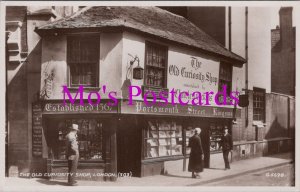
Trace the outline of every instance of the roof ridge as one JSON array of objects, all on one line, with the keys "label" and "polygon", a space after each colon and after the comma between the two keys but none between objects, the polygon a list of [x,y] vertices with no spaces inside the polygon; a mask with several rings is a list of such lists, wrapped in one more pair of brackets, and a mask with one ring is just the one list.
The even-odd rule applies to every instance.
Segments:
[{"label": "roof ridge", "polygon": [[182,16],[171,12],[169,11],[156,6],[154,6],[155,8],[161,10],[162,12],[166,12],[171,15],[183,18],[185,19],[186,18]]},{"label": "roof ridge", "polygon": [[69,19],[75,17],[88,10],[92,8],[94,6],[88,6],[86,7],[85,7],[80,10],[76,12],[72,15],[68,17],[65,17],[65,19]]},{"label": "roof ridge", "polygon": [[69,16],[60,18],[60,19],[54,21],[38,27],[41,28],[48,26],[46,25],[51,25],[56,24],[60,22],[68,19],[73,18],[90,9],[91,7],[92,9],[92,6],[88,6],[86,7],[85,7]]}]

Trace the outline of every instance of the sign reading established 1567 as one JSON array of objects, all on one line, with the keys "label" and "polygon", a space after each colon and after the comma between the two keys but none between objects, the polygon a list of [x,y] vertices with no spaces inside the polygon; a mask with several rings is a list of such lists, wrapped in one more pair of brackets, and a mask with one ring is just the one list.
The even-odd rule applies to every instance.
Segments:
[{"label": "sign reading established 1567", "polygon": [[45,103],[44,107],[43,108],[43,113],[117,113],[118,111],[118,106],[111,106],[105,101],[100,101],[102,102],[96,105],[92,105],[88,103],[84,103],[84,105],[80,105],[79,103],[73,103],[75,104],[69,103],[65,104],[65,105],[60,101],[56,102],[51,102]]}]

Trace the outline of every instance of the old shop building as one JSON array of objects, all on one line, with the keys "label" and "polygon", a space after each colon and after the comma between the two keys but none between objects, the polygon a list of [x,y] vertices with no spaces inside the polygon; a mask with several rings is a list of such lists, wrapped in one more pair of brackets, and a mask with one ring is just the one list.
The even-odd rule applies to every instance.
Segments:
[{"label": "old shop building", "polygon": [[[128,85],[140,86],[144,91],[153,90],[157,91],[174,89],[182,91],[212,91],[217,92],[219,88],[219,82],[231,88],[232,66],[241,67],[244,59],[230,52],[221,46],[217,42],[183,18],[154,7],[93,7],[84,9],[80,12],[69,18],[40,27],[36,31],[42,38],[41,85],[44,107],[42,111],[42,117],[43,127],[46,144],[41,154],[42,158],[52,159],[52,169],[64,159],[64,150],[59,143],[70,123],[77,122],[81,130],[79,135],[80,145],[80,157],[81,165],[86,167],[97,164],[103,167],[105,172],[115,171],[122,172],[132,172],[134,176],[143,176],[159,174],[166,170],[165,162],[176,159],[181,167],[184,155],[190,153],[186,147],[188,137],[192,136],[191,129],[198,125],[203,128],[203,139],[206,155],[205,161],[208,168],[210,160],[210,153],[218,150],[217,142],[225,125],[230,127],[234,115],[232,106],[219,107],[215,105],[210,107],[192,106],[181,106],[177,100],[175,106],[169,105],[162,107],[156,105],[150,110],[142,110],[145,105],[141,96],[136,98],[133,106],[127,105]],[[87,100],[87,94],[92,90],[101,92],[101,86],[106,85],[108,90],[116,91],[119,100],[119,107],[107,107],[108,97],[103,95],[101,105],[102,109],[97,110],[71,111],[67,110],[58,112],[50,109],[48,105],[61,105],[63,97],[61,85],[68,85],[69,90],[73,90],[73,97],[76,93],[78,85],[86,85],[84,97]],[[205,80],[189,78],[186,74],[176,75],[176,70],[205,74]],[[132,69],[138,66],[144,69],[144,79],[133,79]],[[240,116],[240,109],[236,109],[236,116]],[[136,60],[131,67],[130,62]]]},{"label": "old shop building", "polygon": [[[189,150],[186,146],[188,139],[192,134],[191,129],[197,126],[203,127],[202,138],[205,149],[205,166],[209,167],[214,163],[214,157],[219,156],[218,141],[226,124],[229,128],[234,137],[244,131],[243,124],[244,110],[230,106],[195,106],[167,105],[163,107],[155,105],[156,111],[141,110],[145,105],[141,97],[136,98],[132,107],[127,104],[128,86],[133,85],[141,87],[143,91],[152,90],[157,91],[174,89],[184,91],[212,91],[217,92],[223,84],[228,85],[228,92],[243,89],[233,81],[239,74],[233,73],[234,69],[242,67],[245,60],[241,57],[229,51],[201,30],[184,18],[154,7],[87,7],[69,17],[45,25],[41,24],[34,30],[41,38],[37,45],[38,52],[29,57],[27,64],[32,73],[27,75],[27,88],[28,102],[24,109],[28,111],[28,117],[24,117],[27,127],[23,140],[27,148],[21,151],[28,159],[27,170],[33,172],[56,172],[66,169],[64,141],[64,136],[71,123],[78,123],[80,130],[79,136],[80,146],[80,169],[102,172],[132,172],[134,176],[144,176],[164,173],[168,171],[170,164],[177,164],[178,170],[182,171],[186,164],[184,157],[188,156]],[[80,85],[85,85],[84,99],[88,100],[88,93],[92,91],[101,91],[104,84],[108,90],[117,92],[119,105],[114,107],[108,105],[108,96],[104,94],[100,104],[94,108],[87,104],[83,107],[73,106],[61,108],[63,101],[62,86],[66,84],[74,97]],[[254,155],[262,155],[266,150],[266,143],[261,135],[257,139],[257,148],[253,145],[249,146],[238,139],[235,140],[234,159],[246,158],[249,150],[254,151]],[[172,68],[184,68],[195,73],[201,72],[219,80],[217,82],[203,81],[172,75]],[[17,138],[17,131],[13,125],[15,117],[11,116],[9,120],[12,139]],[[18,148],[9,143],[10,151],[8,156],[12,159],[18,156]],[[144,69],[143,79],[133,78],[133,71],[139,67]],[[12,114],[17,113],[16,106],[10,111],[11,102],[9,110]],[[40,93],[37,98],[35,92]],[[17,161],[11,165],[18,165]],[[236,124],[231,124],[236,119]]]}]

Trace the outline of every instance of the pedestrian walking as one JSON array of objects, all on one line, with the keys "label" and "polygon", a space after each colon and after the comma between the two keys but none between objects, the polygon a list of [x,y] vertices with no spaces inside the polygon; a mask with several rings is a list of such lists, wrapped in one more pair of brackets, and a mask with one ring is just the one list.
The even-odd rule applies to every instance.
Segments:
[{"label": "pedestrian walking", "polygon": [[232,152],[233,148],[233,143],[232,136],[228,133],[228,129],[226,125],[224,131],[224,134],[221,139],[220,146],[222,147],[223,157],[225,165],[225,170],[230,169],[229,159],[228,158],[229,152],[233,153]]},{"label": "pedestrian walking", "polygon": [[69,132],[66,136],[66,145],[67,151],[66,151],[68,162],[68,183],[70,186],[74,186],[78,184],[77,183],[75,180],[75,178],[77,170],[79,155],[79,151],[77,137],[77,131],[79,131],[78,126],[77,124],[72,124],[72,126],[69,131]]},{"label": "pedestrian walking", "polygon": [[195,128],[195,132],[193,136],[189,139],[189,142],[188,147],[192,148],[191,149],[190,155],[189,158],[188,171],[191,172],[192,172],[192,178],[198,178],[200,177],[199,173],[202,172],[203,172],[203,150],[200,136],[201,130],[200,128]]}]

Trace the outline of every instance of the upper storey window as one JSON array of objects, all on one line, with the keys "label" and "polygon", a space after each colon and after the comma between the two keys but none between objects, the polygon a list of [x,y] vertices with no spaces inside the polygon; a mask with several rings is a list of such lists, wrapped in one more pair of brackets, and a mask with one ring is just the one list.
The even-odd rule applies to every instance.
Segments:
[{"label": "upper storey window", "polygon": [[98,68],[99,64],[99,46],[100,44],[99,35],[79,35],[75,36],[69,36],[67,40],[67,56],[69,80],[69,87],[77,87],[81,85],[88,87],[97,87],[98,85],[99,72]]}]

